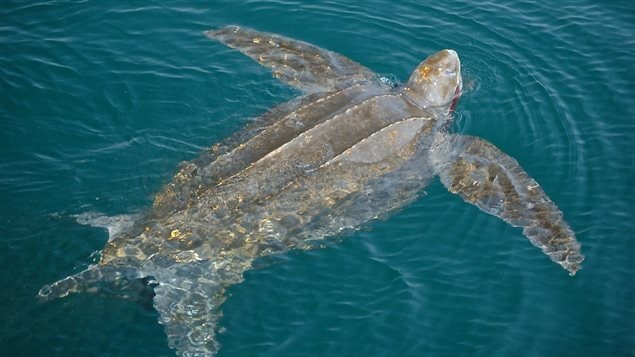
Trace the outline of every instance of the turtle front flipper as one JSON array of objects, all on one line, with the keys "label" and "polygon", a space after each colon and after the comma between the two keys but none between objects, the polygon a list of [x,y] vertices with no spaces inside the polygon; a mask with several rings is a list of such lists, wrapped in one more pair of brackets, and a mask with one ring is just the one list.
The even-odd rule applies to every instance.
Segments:
[{"label": "turtle front flipper", "polygon": [[431,152],[431,159],[442,182],[450,192],[458,194],[467,202],[474,204],[482,210],[497,217],[514,226],[523,227],[523,233],[534,245],[538,247],[553,260],[573,275],[581,268],[580,264],[584,258],[580,252],[580,244],[576,241],[574,233],[563,219],[563,214],[544,192],[537,182],[530,177],[515,160],[501,151],[492,144],[479,138],[460,135],[445,135],[442,139],[437,141],[437,146]]},{"label": "turtle front flipper", "polygon": [[269,33],[260,32],[236,26],[229,26],[218,30],[211,30],[204,33],[209,37],[215,39],[232,48],[237,49],[262,65],[271,69],[275,77],[293,87],[308,92],[322,92],[334,89],[344,83],[352,83],[373,77],[373,72],[367,68],[339,54],[319,48],[304,42]]}]

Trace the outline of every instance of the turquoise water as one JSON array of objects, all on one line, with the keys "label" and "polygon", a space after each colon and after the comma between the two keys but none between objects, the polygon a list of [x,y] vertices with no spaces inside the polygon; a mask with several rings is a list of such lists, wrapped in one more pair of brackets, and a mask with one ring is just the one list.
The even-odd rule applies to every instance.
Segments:
[{"label": "turquoise water", "polygon": [[153,195],[170,180],[180,161],[192,159],[203,149],[243,127],[254,116],[297,95],[248,58],[202,36],[202,31],[234,23],[303,40],[346,55],[396,82],[405,80],[419,61],[440,48],[454,48],[462,58],[466,90],[455,112],[454,131],[481,136],[516,158],[562,210],[581,243],[586,258],[583,269],[573,278],[553,263],[513,228],[448,193],[437,180],[426,189],[426,196],[401,211],[320,250],[287,253],[272,264],[246,273],[245,282],[230,289],[221,323],[221,356],[517,356],[635,356],[635,223],[635,169],[635,5],[630,1],[565,1],[547,5],[534,1],[465,2],[460,1],[298,1],[128,2],[1,2],[0,9],[0,234],[1,291],[0,356],[171,356],[156,311],[136,303],[86,293],[40,305],[34,297],[41,286],[83,269],[95,260],[108,235],[104,230],[77,225],[71,215],[92,211],[114,214],[138,212],[151,204]]}]

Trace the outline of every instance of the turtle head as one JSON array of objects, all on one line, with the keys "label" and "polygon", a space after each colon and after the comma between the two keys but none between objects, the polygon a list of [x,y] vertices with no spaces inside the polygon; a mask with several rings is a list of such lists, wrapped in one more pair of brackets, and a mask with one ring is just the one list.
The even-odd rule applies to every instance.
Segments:
[{"label": "turtle head", "polygon": [[461,66],[458,54],[453,50],[446,49],[438,52],[430,56],[420,63],[411,75],[406,85],[402,92],[421,107],[438,107],[448,112],[452,111],[461,94],[462,89]]}]

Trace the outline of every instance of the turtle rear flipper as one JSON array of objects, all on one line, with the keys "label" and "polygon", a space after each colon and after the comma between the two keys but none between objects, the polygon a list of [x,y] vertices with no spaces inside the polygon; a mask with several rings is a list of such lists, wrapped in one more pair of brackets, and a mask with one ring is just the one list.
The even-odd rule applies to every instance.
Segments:
[{"label": "turtle rear flipper", "polygon": [[216,325],[221,316],[220,306],[225,300],[224,292],[227,286],[242,281],[242,271],[250,262],[239,263],[236,272],[223,265],[224,269],[221,273],[216,269],[216,265],[208,260],[184,264],[174,264],[161,268],[154,269],[152,274],[146,274],[133,267],[110,265],[94,265],[79,273],[45,286],[38,292],[38,298],[43,302],[67,296],[72,293],[87,292],[103,293],[121,298],[142,300],[148,297],[149,290],[152,294],[153,305],[159,313],[159,322],[164,325],[169,345],[180,356],[213,356],[219,348],[216,338]]},{"label": "turtle rear flipper", "polygon": [[249,267],[251,262],[239,259],[214,261],[200,261],[183,264],[175,264],[164,268],[157,271],[157,285],[154,289],[154,307],[159,313],[159,322],[164,326],[169,346],[176,350],[177,356],[215,356],[220,344],[216,341],[217,326],[222,314],[220,307],[226,298],[224,294],[226,288],[243,280],[242,275],[243,271]]},{"label": "turtle rear flipper", "polygon": [[145,286],[151,285],[151,281],[137,269],[133,267],[120,267],[108,265],[93,265],[83,271],[67,277],[49,285],[46,285],[40,289],[37,296],[39,300],[43,302],[67,296],[72,293],[89,292],[104,292],[125,298],[130,297],[135,297],[145,289]]},{"label": "turtle rear flipper", "polygon": [[500,218],[513,226],[522,227],[524,235],[536,246],[549,256],[551,260],[559,264],[573,276],[581,267],[580,263],[585,259],[580,252],[580,245],[576,240],[574,233],[563,219],[563,214],[549,198],[536,181],[527,174],[514,159],[502,152],[492,144],[480,138],[460,135],[443,135],[441,140],[437,140],[438,145],[431,153],[431,160],[444,185],[450,192],[458,194],[467,202],[474,204],[482,210]]}]

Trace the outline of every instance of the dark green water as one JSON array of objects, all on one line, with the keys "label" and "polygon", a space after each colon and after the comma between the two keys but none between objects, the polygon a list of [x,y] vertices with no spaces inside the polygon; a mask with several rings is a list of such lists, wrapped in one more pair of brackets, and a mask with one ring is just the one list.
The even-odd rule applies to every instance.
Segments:
[{"label": "dark green water", "polygon": [[537,1],[464,2],[459,1],[279,1],[145,2],[1,2],[0,7],[0,258],[0,356],[171,356],[155,311],[132,302],[85,294],[39,305],[35,297],[40,287],[94,263],[107,237],[106,231],[78,225],[70,215],[92,211],[114,214],[138,212],[151,205],[153,194],[169,181],[180,161],[194,158],[203,149],[234,132],[264,110],[297,95],[248,58],[203,37],[202,30],[237,24],[301,39],[341,53],[398,82],[404,80],[423,57],[444,47],[457,50],[463,62],[466,89],[455,114],[455,130],[483,137],[517,159],[559,206],[581,242],[586,259],[583,270],[572,278],[528,242],[519,230],[462,202],[435,180],[421,200],[396,214],[323,249],[288,253],[275,264],[246,273],[245,282],[231,288],[221,323],[221,356],[519,356],[635,356],[635,189],[635,60],[635,5],[630,1],[566,1],[547,6]]}]

